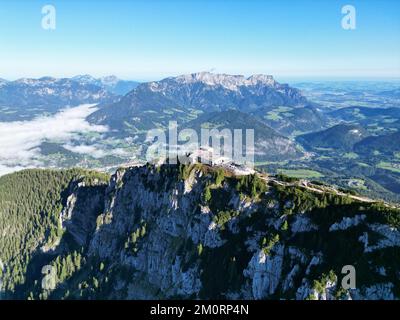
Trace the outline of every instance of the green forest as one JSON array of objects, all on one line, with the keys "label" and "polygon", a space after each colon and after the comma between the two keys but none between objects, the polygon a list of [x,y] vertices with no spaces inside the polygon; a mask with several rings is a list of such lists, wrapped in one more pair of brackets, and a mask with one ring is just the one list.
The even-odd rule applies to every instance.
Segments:
[{"label": "green forest", "polygon": [[83,182],[87,185],[102,183],[107,183],[109,178],[106,174],[78,169],[64,170],[44,170],[37,169],[21,171],[10,175],[0,177],[0,229],[2,233],[0,239],[0,259],[4,267],[0,274],[3,281],[3,290],[13,291],[17,285],[25,283],[25,277],[32,255],[39,245],[43,251],[50,250],[60,240],[63,231],[60,225],[59,218],[65,199],[63,195],[73,180]]}]

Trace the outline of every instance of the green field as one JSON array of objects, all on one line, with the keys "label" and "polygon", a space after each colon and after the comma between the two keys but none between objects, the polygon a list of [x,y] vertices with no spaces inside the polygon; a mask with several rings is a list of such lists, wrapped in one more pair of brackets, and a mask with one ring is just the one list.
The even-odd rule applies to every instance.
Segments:
[{"label": "green field", "polygon": [[277,162],[271,161],[263,161],[259,162],[255,162],[255,166],[257,167],[262,166],[273,165],[277,165],[282,166],[287,164],[289,162],[287,161],[275,161]]},{"label": "green field", "polygon": [[305,169],[278,169],[278,172],[287,176],[295,178],[304,179],[316,178],[320,178],[324,177],[324,175],[317,171]]},{"label": "green field", "polygon": [[344,154],[343,153],[343,158],[350,159],[357,159],[359,157],[358,154],[357,154],[353,152],[349,152]]},{"label": "green field", "polygon": [[362,167],[370,167],[370,165],[365,163],[359,162],[357,164]]},{"label": "green field", "polygon": [[268,112],[266,117],[264,117],[268,120],[277,121],[282,119],[283,118],[278,115],[280,114],[272,111],[271,111],[269,112]]},{"label": "green field", "polygon": [[269,111],[265,117],[265,119],[275,121],[281,120],[283,119],[282,116],[285,117],[290,117],[294,116],[293,114],[288,111],[291,111],[293,109],[290,107],[281,106],[277,108],[276,108],[271,111]]},{"label": "green field", "polygon": [[398,173],[400,173],[400,164],[392,163],[383,161],[376,165],[377,168],[379,168],[387,170]]}]

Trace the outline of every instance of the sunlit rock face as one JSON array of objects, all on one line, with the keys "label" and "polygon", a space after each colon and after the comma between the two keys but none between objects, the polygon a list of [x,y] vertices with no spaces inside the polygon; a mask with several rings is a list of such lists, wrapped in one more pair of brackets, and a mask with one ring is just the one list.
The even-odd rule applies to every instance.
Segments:
[{"label": "sunlit rock face", "polygon": [[[335,249],[335,241],[356,251],[364,246],[357,236],[351,235],[355,243],[342,243],[351,234],[363,235],[362,230],[370,234],[378,232],[387,240],[380,240],[380,247],[398,248],[397,231],[389,227],[384,230],[376,226],[367,224],[369,213],[350,210],[346,217],[346,210],[331,220],[329,225],[318,221],[312,209],[297,213],[298,205],[294,199],[282,200],[282,194],[273,186],[264,181],[266,189],[258,195],[249,196],[237,189],[232,181],[226,179],[219,185],[213,185],[213,174],[203,172],[200,167],[193,167],[184,179],[164,168],[142,167],[120,172],[114,176],[106,192],[106,202],[101,224],[97,228],[89,247],[89,253],[127,266],[133,272],[124,280],[129,289],[126,298],[165,298],[182,297],[211,298],[215,297],[261,299],[336,299],[391,298],[390,281],[374,286],[361,286],[353,290],[342,291],[340,282],[342,275],[338,269],[341,263],[346,261],[356,263],[349,257],[335,257],[335,251],[330,251],[324,241],[331,241],[330,248]],[[123,248],[121,240],[137,229],[143,230],[133,252]],[[204,189],[211,185],[212,199],[204,202]],[[327,261],[336,261],[331,266]]]}]

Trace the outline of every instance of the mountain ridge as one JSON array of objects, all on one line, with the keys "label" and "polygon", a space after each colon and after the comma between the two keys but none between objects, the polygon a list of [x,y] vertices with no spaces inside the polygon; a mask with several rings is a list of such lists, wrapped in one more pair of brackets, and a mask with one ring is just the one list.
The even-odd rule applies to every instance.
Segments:
[{"label": "mountain ridge", "polygon": [[122,96],[126,94],[132,90],[140,83],[136,81],[124,80],[120,79],[114,75],[105,76],[97,78],[87,74],[85,75],[78,75],[71,78],[78,82],[86,84],[91,84],[96,85],[103,88],[107,90],[111,93]]},{"label": "mountain ridge", "polygon": [[[106,124],[113,128],[130,129],[126,126],[136,126],[135,118],[141,119],[145,117],[152,122],[167,126],[169,119],[181,119],[185,121],[192,120],[193,116],[203,112],[225,111],[235,109],[245,112],[250,112],[262,107],[270,107],[274,105],[296,105],[308,103],[298,90],[278,83],[270,76],[255,76],[246,78],[242,76],[218,75],[206,73],[193,74],[167,78],[154,82],[142,83],[116,103],[102,105],[98,111],[89,118],[92,123]],[[174,113],[177,108],[180,114]],[[154,128],[149,126],[147,130]]]},{"label": "mountain ridge", "polygon": [[87,103],[110,102],[115,100],[115,96],[102,88],[92,84],[82,84],[68,78],[61,78],[43,77],[38,79],[30,78],[23,78],[13,81],[8,81],[0,87],[0,103],[7,106],[18,107],[49,106],[61,108],[68,105],[77,105]]}]

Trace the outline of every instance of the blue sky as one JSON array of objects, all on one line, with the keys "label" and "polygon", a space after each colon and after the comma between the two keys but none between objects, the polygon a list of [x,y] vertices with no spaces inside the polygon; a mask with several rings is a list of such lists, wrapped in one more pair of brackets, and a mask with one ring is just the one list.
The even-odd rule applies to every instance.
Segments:
[{"label": "blue sky", "polygon": [[[400,0],[362,0],[358,1],[342,0],[246,0],[189,0],[127,1],[23,0],[2,0],[0,6],[0,77],[11,79],[22,77],[65,76],[87,73],[97,76],[113,74],[126,79],[149,80],[174,75],[208,70],[238,74],[268,73],[283,78],[400,78]],[[50,31],[41,29],[41,7],[47,4],[53,4],[57,11],[56,30]],[[341,8],[347,4],[353,5],[357,11],[357,30],[344,30],[341,26]]]}]

